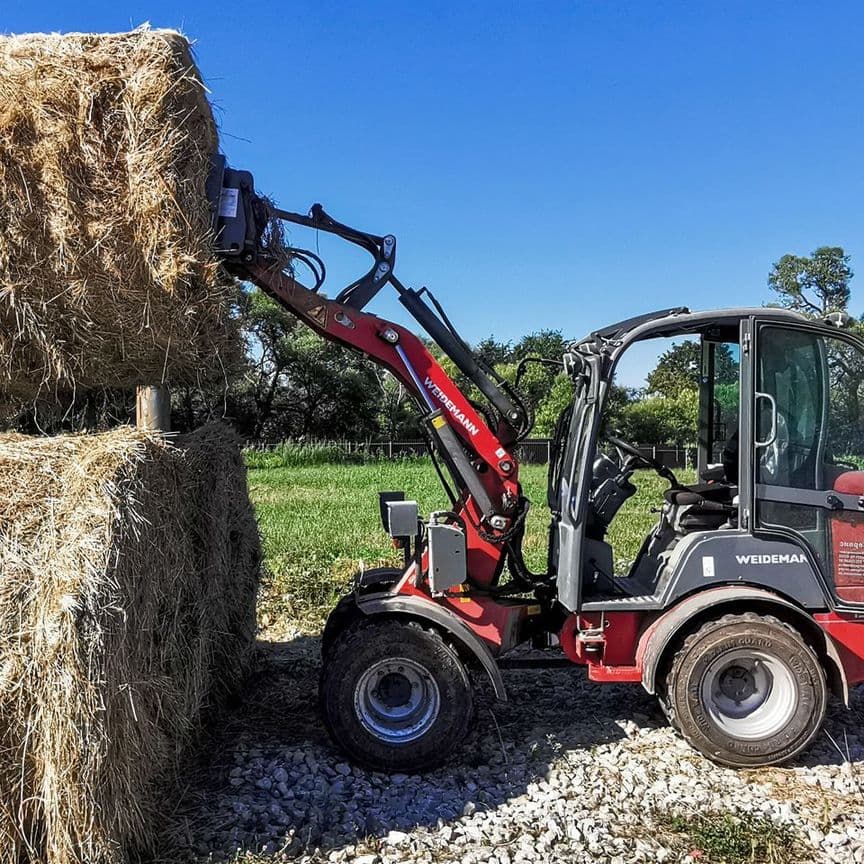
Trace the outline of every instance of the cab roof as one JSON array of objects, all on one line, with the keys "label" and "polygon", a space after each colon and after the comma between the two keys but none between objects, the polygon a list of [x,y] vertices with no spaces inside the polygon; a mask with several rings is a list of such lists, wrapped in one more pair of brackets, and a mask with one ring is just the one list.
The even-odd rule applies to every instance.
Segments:
[{"label": "cab roof", "polygon": [[772,320],[789,323],[821,323],[791,310],[772,307],[735,307],[726,309],[691,312],[687,307],[671,307],[620,321],[592,332],[589,337],[607,342],[632,341],[642,338],[683,335],[717,329],[719,338],[737,338],[738,327],[742,320],[755,316],[763,320]]}]

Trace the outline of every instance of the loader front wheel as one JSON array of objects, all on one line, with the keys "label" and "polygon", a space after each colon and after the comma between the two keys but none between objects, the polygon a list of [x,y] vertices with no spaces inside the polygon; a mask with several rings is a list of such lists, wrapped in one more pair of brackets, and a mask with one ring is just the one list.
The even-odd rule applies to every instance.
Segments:
[{"label": "loader front wheel", "polygon": [[438,632],[413,621],[390,618],[361,620],[335,637],[324,659],[320,690],[320,700],[326,726],[335,743],[353,760],[377,770],[396,772],[414,772],[432,768],[444,762],[466,737],[473,715],[472,689],[466,670],[457,653]]},{"label": "loader front wheel", "polygon": [[687,637],[671,661],[661,700],[671,723],[692,746],[714,761],[733,767],[754,767],[780,764],[792,758],[809,744],[821,728],[827,706],[827,689],[824,671],[817,656],[798,631],[774,617],[749,613],[725,616],[707,623]]}]

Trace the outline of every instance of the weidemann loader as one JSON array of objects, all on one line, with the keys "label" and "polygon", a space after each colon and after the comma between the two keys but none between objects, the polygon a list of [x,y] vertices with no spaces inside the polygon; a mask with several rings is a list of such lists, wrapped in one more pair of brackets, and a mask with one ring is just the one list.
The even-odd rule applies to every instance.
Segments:
[{"label": "weidemann loader", "polygon": [[[332,220],[318,204],[306,215],[274,210],[256,195],[251,174],[230,169],[219,156],[209,186],[221,253],[234,273],[255,284],[323,337],[355,350],[386,368],[411,392],[422,413],[451,508],[423,517],[403,492],[386,491],[379,496],[383,524],[405,553],[404,567],[363,571],[329,617],[323,639],[323,670],[320,692],[324,720],[335,742],[357,761],[384,770],[415,771],[443,762],[466,737],[472,718],[472,672],[487,677],[498,699],[507,698],[501,670],[511,649],[524,643],[561,652],[597,682],[633,682],[656,694],[670,722],[691,745],[713,760],[729,766],[763,766],[784,762],[804,749],[821,728],[829,693],[848,702],[849,689],[864,680],[864,470],[864,403],[857,402],[864,375],[864,344],[844,330],[842,316],[819,322],[782,309],[760,308],[698,312],[673,307],[609,325],[570,345],[560,362],[573,384],[575,397],[558,422],[549,469],[548,504],[552,514],[546,571],[530,573],[521,551],[528,502],[522,493],[514,447],[530,430],[531,419],[517,392],[472,354],[430,293],[405,287],[394,275],[396,238],[361,232]],[[615,369],[631,345],[659,337],[693,337],[701,342],[698,484],[682,484],[671,470],[606,430],[605,415]],[[272,217],[332,233],[368,251],[375,260],[369,272],[331,299],[304,287],[263,252],[262,233]],[[637,469],[653,469],[669,484],[657,520],[627,574],[616,575],[607,532],[621,506],[637,490],[632,480]],[[363,310],[385,284],[394,287],[403,306],[484,397],[483,406],[468,400],[416,334]],[[738,362],[734,382],[717,372],[729,357]]]}]

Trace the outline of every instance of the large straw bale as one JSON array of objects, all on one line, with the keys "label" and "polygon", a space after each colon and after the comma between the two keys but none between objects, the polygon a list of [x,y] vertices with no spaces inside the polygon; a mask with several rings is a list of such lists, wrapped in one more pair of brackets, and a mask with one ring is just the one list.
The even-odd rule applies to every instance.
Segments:
[{"label": "large straw bale", "polygon": [[175,31],[142,29],[120,34],[37,34],[0,37],[0,399],[46,397],[58,390],[128,387],[140,382],[196,382],[222,377],[241,355],[239,340],[229,314],[236,287],[222,271],[212,250],[209,208],[204,189],[211,155],[219,146],[213,115],[186,39]]},{"label": "large straw bale", "polygon": [[210,426],[171,445],[154,436],[126,428],[99,435],[35,439],[13,435],[0,437],[0,722],[0,864],[115,864],[152,848],[160,814],[183,750],[197,732],[205,713],[242,676],[254,632],[254,609],[260,551],[237,440],[222,427]]}]

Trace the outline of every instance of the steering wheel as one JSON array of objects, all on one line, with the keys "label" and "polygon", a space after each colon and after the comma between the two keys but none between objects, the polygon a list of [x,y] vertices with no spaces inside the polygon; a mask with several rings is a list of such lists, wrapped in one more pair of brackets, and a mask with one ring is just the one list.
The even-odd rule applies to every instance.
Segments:
[{"label": "steering wheel", "polygon": [[633,445],[607,432],[603,438],[614,447],[617,453],[622,469],[634,471],[637,466],[641,465],[655,471],[658,475],[667,480],[672,488],[681,488],[681,485],[672,470],[657,460],[644,455],[640,450]]}]

